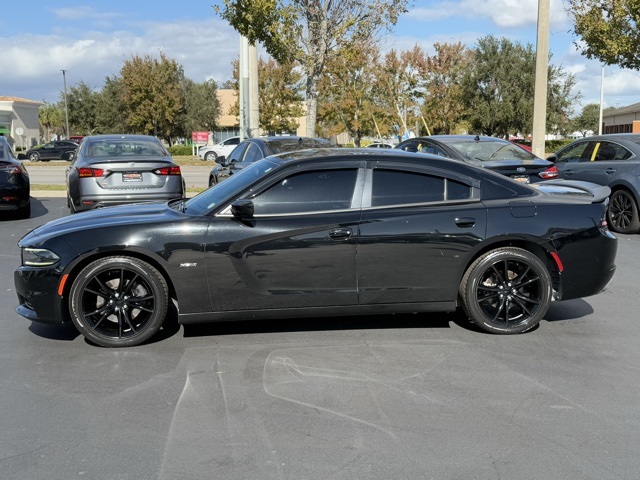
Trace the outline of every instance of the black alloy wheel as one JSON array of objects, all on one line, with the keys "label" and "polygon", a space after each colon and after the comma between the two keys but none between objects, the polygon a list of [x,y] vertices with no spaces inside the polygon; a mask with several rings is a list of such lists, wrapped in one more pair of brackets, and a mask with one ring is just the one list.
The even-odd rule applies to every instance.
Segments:
[{"label": "black alloy wheel", "polygon": [[490,333],[511,334],[523,333],[538,324],[548,310],[552,296],[552,284],[550,275],[545,265],[537,256],[523,249],[512,247],[505,247],[488,252],[481,256],[468,268],[461,282],[460,294],[465,312],[476,325]]},{"label": "black alloy wheel", "polygon": [[73,283],[70,293],[70,309],[72,321],[76,327],[89,341],[104,347],[119,347],[139,345],[153,336],[161,327],[165,319],[168,306],[168,288],[165,280],[158,270],[148,263],[136,258],[115,256],[96,260],[83,269]]},{"label": "black alloy wheel", "polygon": [[640,221],[637,204],[631,193],[625,190],[617,190],[612,194],[607,212],[607,219],[609,227],[615,232],[619,233],[628,234],[637,233],[640,229]]}]

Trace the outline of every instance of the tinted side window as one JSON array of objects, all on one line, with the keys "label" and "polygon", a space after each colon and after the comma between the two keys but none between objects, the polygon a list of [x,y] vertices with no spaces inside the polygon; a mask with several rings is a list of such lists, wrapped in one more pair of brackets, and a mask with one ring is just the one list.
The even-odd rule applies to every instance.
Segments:
[{"label": "tinted side window", "polygon": [[402,150],[410,152],[414,152],[414,153],[419,151],[419,142],[415,141],[411,142],[409,142],[404,145],[401,149]]},{"label": "tinted side window", "polygon": [[242,144],[233,149],[227,160],[228,163],[233,162],[239,162],[243,156],[248,144]]},{"label": "tinted side window", "polygon": [[351,205],[357,174],[357,169],[339,169],[335,170],[312,171],[295,174],[281,180],[253,198],[254,204],[255,215],[311,212],[331,210],[348,209]]},{"label": "tinted side window", "polygon": [[237,138],[233,138],[223,141],[224,146],[225,145],[237,145],[241,142],[240,141],[239,137],[235,137]]},{"label": "tinted side window", "polygon": [[625,160],[632,155],[630,151],[620,145],[608,142],[600,142],[596,147],[594,161],[604,161]]},{"label": "tinted side window", "polygon": [[588,147],[590,142],[585,141],[569,147],[568,148],[557,153],[557,157],[556,162],[584,162],[590,160],[588,154],[592,149]]},{"label": "tinted side window", "polygon": [[444,201],[445,197],[445,179],[440,177],[417,173],[409,172],[385,170],[374,170],[373,175],[372,202],[372,206],[382,206]]},{"label": "tinted side window", "polygon": [[421,153],[425,153],[437,155],[445,157],[447,156],[445,152],[435,145],[429,142],[425,142],[427,143],[424,143],[419,146],[419,150]]},{"label": "tinted side window", "polygon": [[242,163],[251,163],[263,158],[262,152],[259,147],[252,143],[250,143],[247,148],[247,151],[242,159]]}]

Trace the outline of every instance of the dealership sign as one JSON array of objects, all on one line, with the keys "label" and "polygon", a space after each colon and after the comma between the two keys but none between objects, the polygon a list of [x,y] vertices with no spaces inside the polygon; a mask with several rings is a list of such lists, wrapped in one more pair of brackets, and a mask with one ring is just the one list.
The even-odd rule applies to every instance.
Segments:
[{"label": "dealership sign", "polygon": [[205,143],[205,145],[208,141],[209,136],[209,132],[207,131],[192,131],[192,141],[195,143]]}]

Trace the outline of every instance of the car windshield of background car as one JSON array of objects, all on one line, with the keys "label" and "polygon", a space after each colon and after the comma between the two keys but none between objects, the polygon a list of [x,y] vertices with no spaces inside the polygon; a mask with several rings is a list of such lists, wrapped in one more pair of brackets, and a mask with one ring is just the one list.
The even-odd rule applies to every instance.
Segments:
[{"label": "car windshield of background car", "polygon": [[223,203],[236,193],[240,193],[256,180],[277,166],[277,163],[267,159],[263,159],[250,165],[231,176],[223,182],[217,184],[192,198],[186,202],[184,211],[192,215],[204,215]]},{"label": "car windshield of background car", "polygon": [[537,157],[530,152],[510,143],[494,142],[495,141],[483,142],[472,142],[455,142],[448,145],[457,150],[469,158],[483,162],[487,161],[512,159],[523,160],[533,160]]}]

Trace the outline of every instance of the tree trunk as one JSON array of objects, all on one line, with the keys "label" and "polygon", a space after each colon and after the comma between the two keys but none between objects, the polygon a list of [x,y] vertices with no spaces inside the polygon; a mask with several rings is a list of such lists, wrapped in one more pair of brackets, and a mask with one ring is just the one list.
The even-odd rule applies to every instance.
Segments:
[{"label": "tree trunk", "polygon": [[306,94],[307,99],[306,102],[307,106],[306,119],[306,136],[311,137],[316,137],[317,98],[317,79],[311,74],[307,77]]}]

